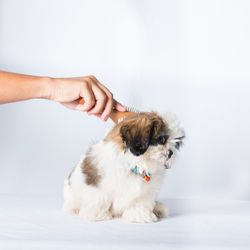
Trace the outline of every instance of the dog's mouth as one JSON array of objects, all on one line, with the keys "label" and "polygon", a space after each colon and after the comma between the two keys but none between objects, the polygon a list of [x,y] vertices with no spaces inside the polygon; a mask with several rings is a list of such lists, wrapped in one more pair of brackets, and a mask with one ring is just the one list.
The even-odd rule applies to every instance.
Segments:
[{"label": "dog's mouth", "polygon": [[168,169],[171,167],[168,163],[168,162],[172,156],[173,155],[173,151],[171,150],[169,150],[164,154],[161,155],[164,157],[164,166],[167,170]]}]

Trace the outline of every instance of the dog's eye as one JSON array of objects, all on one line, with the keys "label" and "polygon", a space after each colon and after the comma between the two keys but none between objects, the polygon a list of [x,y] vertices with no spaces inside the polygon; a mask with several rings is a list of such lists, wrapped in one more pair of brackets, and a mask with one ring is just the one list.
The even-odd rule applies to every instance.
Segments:
[{"label": "dog's eye", "polygon": [[165,144],[167,140],[167,136],[159,136],[157,139],[158,144],[164,145]]},{"label": "dog's eye", "polygon": [[126,142],[126,140],[125,136],[122,136],[122,141],[125,142]]}]

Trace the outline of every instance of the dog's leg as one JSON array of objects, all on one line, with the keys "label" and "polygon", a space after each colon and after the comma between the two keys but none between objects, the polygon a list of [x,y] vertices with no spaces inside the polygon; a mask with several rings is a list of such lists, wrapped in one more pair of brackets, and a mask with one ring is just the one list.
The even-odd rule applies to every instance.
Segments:
[{"label": "dog's leg", "polygon": [[161,218],[167,217],[168,215],[168,210],[167,206],[163,203],[156,201],[153,211],[155,215],[156,215],[158,219]]},{"label": "dog's leg", "polygon": [[63,208],[63,212],[71,214],[76,214],[76,215],[78,214],[80,210],[80,206],[79,202],[78,202],[75,200],[66,200],[64,203]]},{"label": "dog's leg", "polygon": [[133,222],[144,223],[148,223],[157,221],[157,217],[153,212],[153,210],[155,203],[156,202],[141,200],[135,202],[123,212],[122,218],[123,218],[128,221]]},{"label": "dog's leg", "polygon": [[85,193],[85,197],[83,197],[82,202],[81,208],[78,216],[85,220],[90,221],[97,221],[108,220],[112,219],[112,214],[110,210],[111,203],[107,196],[104,196],[103,194],[96,190],[96,191],[89,192],[87,196]]},{"label": "dog's leg", "polygon": [[80,200],[76,199],[76,198],[73,193],[71,188],[68,183],[68,180],[66,180],[64,186],[64,202],[63,209],[62,207],[63,212],[71,214],[78,214],[80,209]]}]

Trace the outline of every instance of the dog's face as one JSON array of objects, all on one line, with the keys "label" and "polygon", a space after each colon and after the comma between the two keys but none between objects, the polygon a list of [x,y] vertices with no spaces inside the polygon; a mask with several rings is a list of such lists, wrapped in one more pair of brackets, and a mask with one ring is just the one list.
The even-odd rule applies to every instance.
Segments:
[{"label": "dog's face", "polygon": [[159,146],[159,145],[163,146],[166,144],[168,137],[167,129],[168,130],[167,126],[162,119],[158,116],[154,114],[143,113],[143,114],[137,116],[131,119],[124,121],[121,127],[120,132],[123,141],[131,152],[133,154],[136,156],[142,155],[148,150],[149,146]]},{"label": "dog's face", "polygon": [[177,149],[179,149],[180,146],[184,137],[184,133],[182,129],[177,125],[176,120],[166,115],[166,117],[162,117],[154,112],[149,112],[133,115],[128,117],[123,121],[118,124],[113,130],[113,133],[118,135],[112,138],[118,142],[125,153],[129,154],[129,153],[136,157],[139,157],[143,159],[148,161],[153,160],[157,161],[162,164],[167,168],[171,167],[171,162],[175,157]]}]

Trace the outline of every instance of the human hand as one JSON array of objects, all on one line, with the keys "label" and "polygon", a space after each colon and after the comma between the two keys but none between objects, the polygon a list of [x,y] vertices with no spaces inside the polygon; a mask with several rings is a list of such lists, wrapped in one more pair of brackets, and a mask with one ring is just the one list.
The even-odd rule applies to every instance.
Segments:
[{"label": "human hand", "polygon": [[[106,122],[113,108],[119,111],[126,111],[125,107],[115,100],[113,98],[113,94],[102,84],[92,75],[90,76],[70,78],[53,78],[50,85],[50,92],[49,99],[60,103],[67,107],[75,110],[84,111],[90,115],[94,114]],[[80,104],[80,100],[83,98],[84,100],[84,104]]]}]

